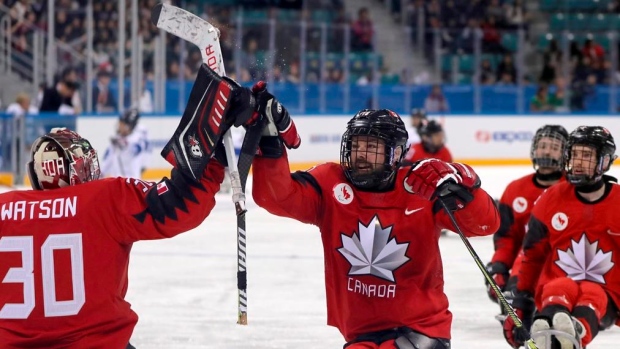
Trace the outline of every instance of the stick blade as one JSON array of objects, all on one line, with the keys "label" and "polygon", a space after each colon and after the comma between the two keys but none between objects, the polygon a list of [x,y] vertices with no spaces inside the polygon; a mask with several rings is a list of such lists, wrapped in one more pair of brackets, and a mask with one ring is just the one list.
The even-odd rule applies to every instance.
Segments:
[{"label": "stick blade", "polygon": [[153,25],[158,26],[158,24],[161,13],[163,9],[163,4],[161,3],[159,3],[152,8],[151,13],[151,21]]}]

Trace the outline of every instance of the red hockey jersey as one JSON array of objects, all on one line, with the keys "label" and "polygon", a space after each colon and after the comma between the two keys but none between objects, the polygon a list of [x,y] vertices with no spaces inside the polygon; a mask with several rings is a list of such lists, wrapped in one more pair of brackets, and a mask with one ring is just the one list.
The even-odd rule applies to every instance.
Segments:
[{"label": "red hockey jersey", "polygon": [[542,287],[551,280],[560,277],[568,277],[577,281],[586,280],[601,284],[616,304],[620,304],[620,270],[617,266],[620,261],[620,223],[615,214],[620,206],[620,187],[616,184],[606,183],[605,195],[595,202],[587,202],[577,196],[574,186],[565,181],[551,187],[542,194],[534,206],[524,243],[524,256],[517,286],[519,290],[534,292],[537,308],[541,308],[542,302],[540,298]]},{"label": "red hockey jersey", "polygon": [[205,171],[210,179],[202,178],[202,185],[186,180],[174,170],[171,180],[165,179],[157,184],[134,179],[103,179],[75,186],[45,191],[13,191],[0,195],[0,300],[0,348],[126,348],[138,317],[124,299],[128,285],[127,276],[130,250],[134,241],[168,238],[198,226],[207,216],[215,204],[214,196],[223,178],[223,166],[212,160]]},{"label": "red hockey jersey", "polygon": [[[395,190],[379,193],[364,192],[355,188],[348,182],[340,165],[333,163],[322,164],[306,172],[290,173],[287,157],[277,159],[255,158],[253,165],[253,196],[258,205],[277,215],[291,218],[319,227],[324,249],[328,324],[338,328],[348,342],[362,334],[402,326],[408,326],[429,336],[449,338],[452,316],[448,308],[448,300],[443,291],[443,270],[438,243],[441,228],[454,229],[447,215],[439,207],[417,195],[407,193],[403,187],[403,180],[409,168],[401,168],[397,175]],[[483,189],[475,191],[475,199],[455,214],[466,236],[491,235],[499,227],[499,215],[492,200]]]},{"label": "red hockey jersey", "polygon": [[[494,235],[495,252],[491,262],[501,262],[512,268],[514,262],[521,248],[529,219],[535,201],[548,186],[542,186],[535,181],[535,173],[531,173],[509,183],[502,195],[499,202],[499,210],[501,218],[501,222],[500,227]],[[560,182],[565,181],[563,176]]]},{"label": "red hockey jersey", "polygon": [[412,163],[421,160],[429,158],[435,158],[447,162],[453,162],[452,156],[450,152],[446,146],[444,146],[435,153],[428,153],[423,147],[422,143],[412,144],[405,157],[405,162],[408,162]]}]

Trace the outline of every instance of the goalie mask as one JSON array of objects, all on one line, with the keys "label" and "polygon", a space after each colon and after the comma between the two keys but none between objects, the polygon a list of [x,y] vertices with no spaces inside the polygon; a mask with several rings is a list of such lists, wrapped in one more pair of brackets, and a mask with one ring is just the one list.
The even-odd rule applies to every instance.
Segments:
[{"label": "goalie mask", "polygon": [[382,191],[392,185],[396,172],[405,153],[405,145],[408,138],[408,134],[403,122],[398,114],[390,110],[385,109],[377,110],[364,109],[359,112],[348,122],[347,129],[342,137],[340,155],[340,163],[346,176],[357,189]]},{"label": "goalie mask", "polygon": [[545,125],[537,130],[532,140],[530,155],[534,169],[538,172],[541,169],[549,169],[555,172],[559,172],[563,171],[565,164],[565,152],[568,139],[568,133],[564,127],[560,125]]},{"label": "goalie mask", "polygon": [[89,141],[83,138],[76,133],[65,128],[53,128],[51,132],[36,139],[32,146],[31,153],[31,160],[28,164],[28,174],[32,187],[37,190],[54,189],[71,185],[76,185],[98,179],[100,175],[99,163],[96,151],[92,147]]},{"label": "goalie mask", "polygon": [[567,162],[567,177],[570,183],[577,186],[583,186],[595,184],[601,180],[604,173],[608,171],[611,165],[617,156],[615,154],[616,146],[613,138],[611,134],[606,128],[599,126],[580,126],[573,131],[569,137],[566,154]]}]

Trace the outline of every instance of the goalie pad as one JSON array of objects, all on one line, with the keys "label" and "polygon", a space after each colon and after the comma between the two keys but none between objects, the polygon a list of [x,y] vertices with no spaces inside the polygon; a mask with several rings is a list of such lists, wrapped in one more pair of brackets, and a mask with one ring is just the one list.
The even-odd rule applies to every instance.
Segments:
[{"label": "goalie pad", "polygon": [[195,180],[199,181],[206,166],[225,132],[232,126],[239,126],[248,122],[253,114],[255,102],[250,90],[242,87],[230,79],[222,78],[204,64],[202,64],[199,70],[186,107],[180,122],[173,136],[163,149],[161,155],[176,168],[190,176]]}]

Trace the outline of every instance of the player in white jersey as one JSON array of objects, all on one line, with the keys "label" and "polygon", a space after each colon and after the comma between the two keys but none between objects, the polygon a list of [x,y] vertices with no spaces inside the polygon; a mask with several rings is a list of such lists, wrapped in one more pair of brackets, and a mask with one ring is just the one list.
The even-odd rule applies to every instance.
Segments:
[{"label": "player in white jersey", "polygon": [[110,140],[110,144],[104,153],[103,160],[101,164],[101,171],[104,176],[113,177],[119,176],[133,178],[140,178],[146,166],[150,152],[150,148],[148,138],[148,130],[142,125],[138,124],[140,115],[137,109],[130,109],[120,116],[116,134]]}]

